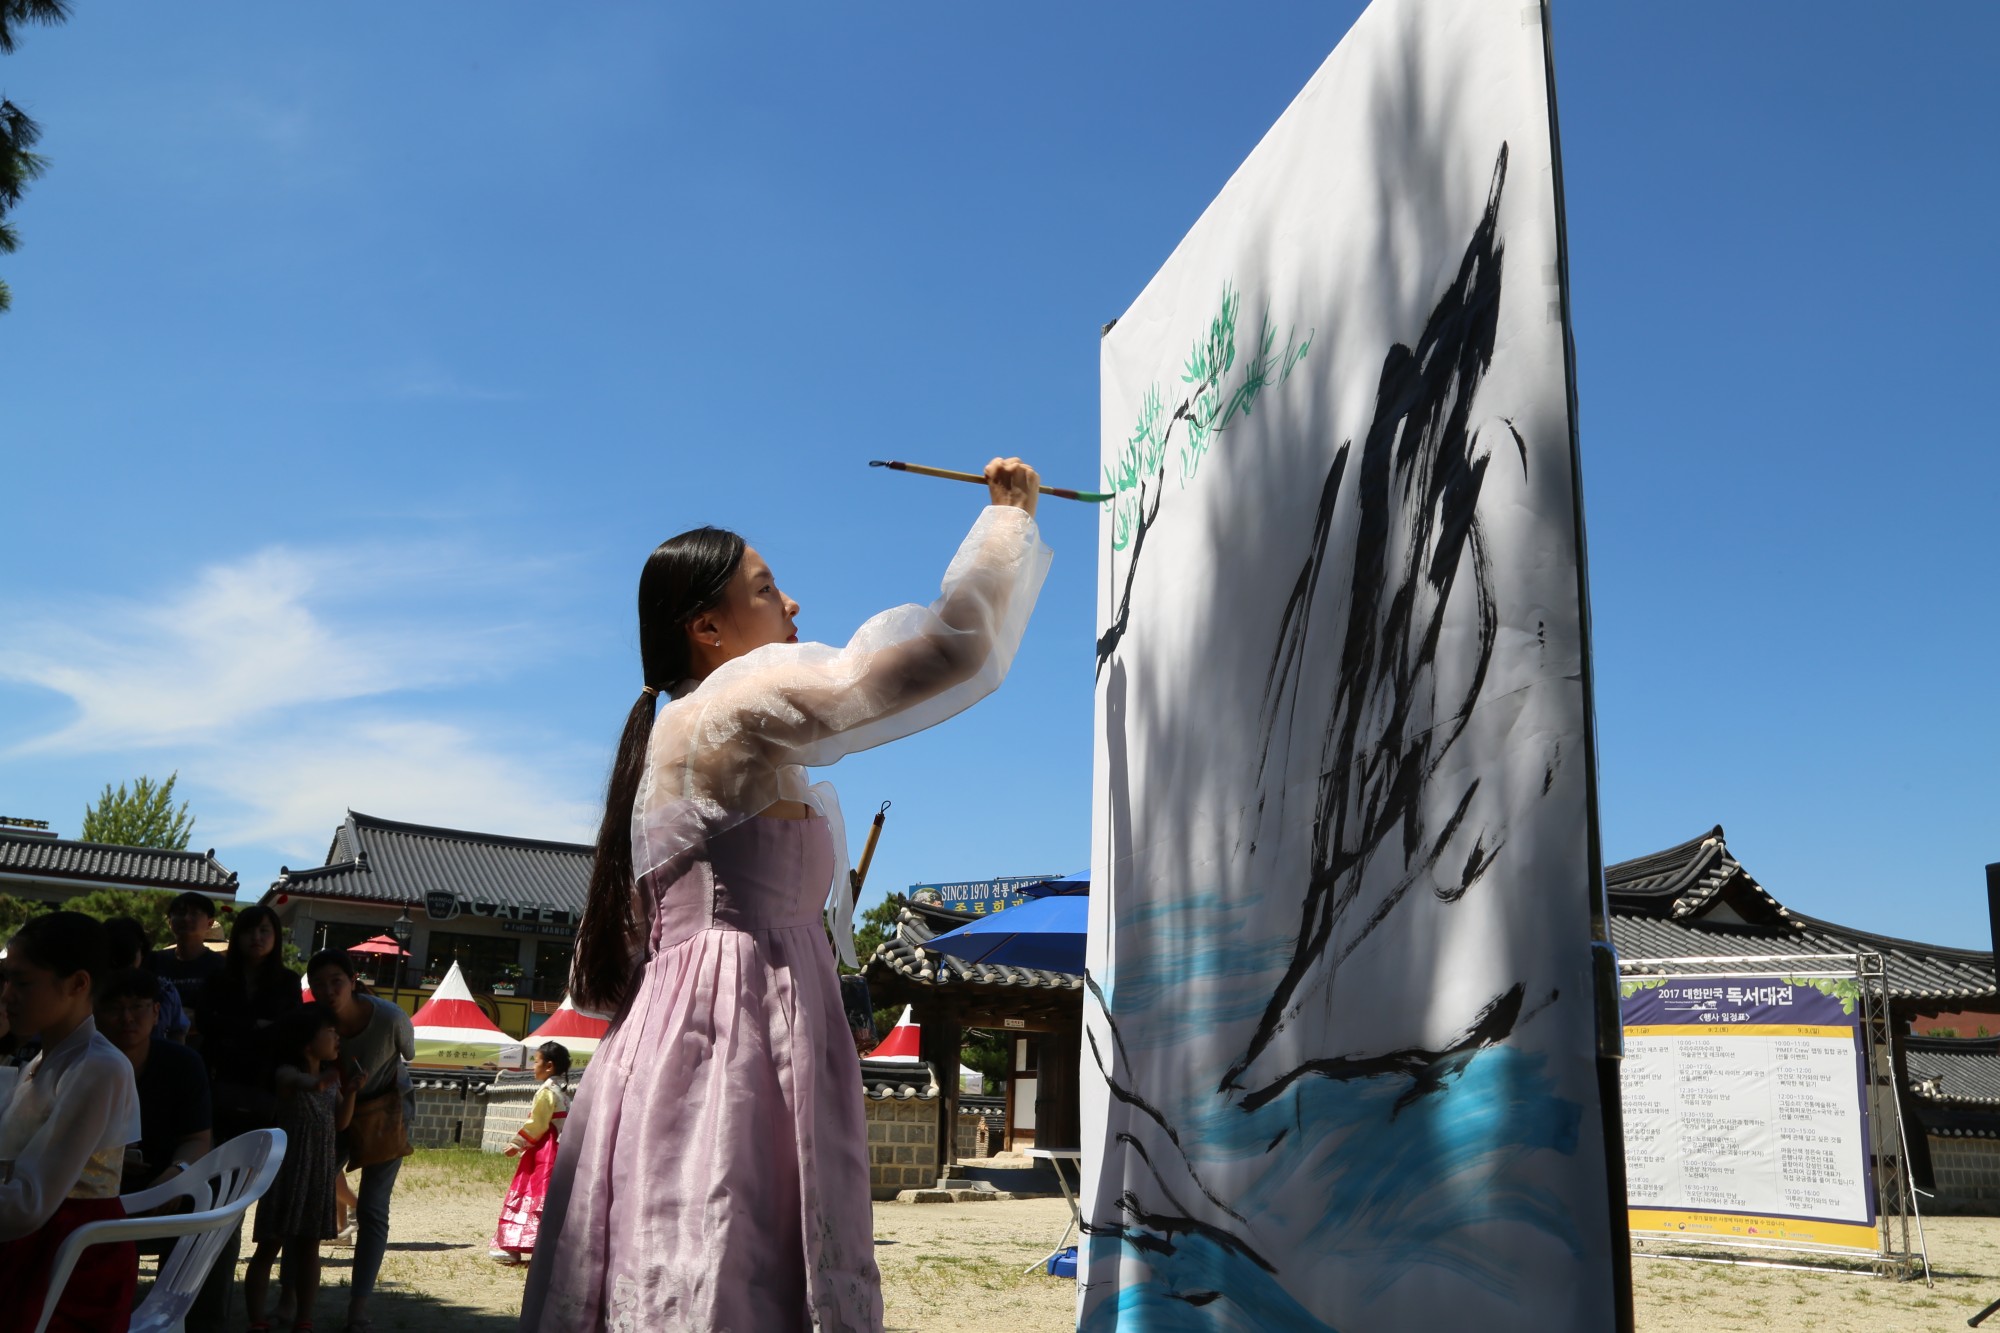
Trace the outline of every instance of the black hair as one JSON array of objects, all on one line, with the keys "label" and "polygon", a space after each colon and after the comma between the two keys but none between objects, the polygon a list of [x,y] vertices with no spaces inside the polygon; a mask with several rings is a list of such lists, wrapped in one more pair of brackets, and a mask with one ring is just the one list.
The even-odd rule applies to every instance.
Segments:
[{"label": "black hair", "polygon": [[571,1067],[571,1056],[567,1047],[556,1041],[551,1040],[541,1043],[537,1048],[537,1055],[546,1059],[556,1068],[556,1077],[561,1078],[566,1077]]},{"label": "black hair", "polygon": [[145,966],[152,944],[151,936],[142,922],[130,916],[118,916],[104,920],[111,965],[121,968]]},{"label": "black hair", "polygon": [[217,915],[215,902],[205,894],[190,890],[179,894],[169,902],[167,909],[169,914],[184,908],[192,908],[206,914],[212,922]]},{"label": "black hair", "polygon": [[295,987],[299,977],[284,966],[283,955],[285,934],[282,923],[275,912],[267,906],[257,904],[244,907],[236,912],[231,926],[224,966],[224,976],[232,979],[247,991],[252,979],[248,971],[250,965],[242,941],[259,923],[269,922],[275,935],[274,947],[257,966],[259,985],[276,984],[282,979],[288,979]]},{"label": "black hair", "polygon": [[628,714],[611,771],[585,911],[578,930],[572,964],[572,997],[586,1007],[614,1011],[621,1009],[632,985],[638,930],[633,901],[635,873],[631,853],[631,823],[634,803],[645,768],[647,743],[655,716],[656,698],[692,675],[691,645],[685,628],[695,617],[719,605],[742,560],[746,544],[741,536],[723,529],[704,526],[678,535],[654,548],[642,571],[638,593],[639,634],[644,688]]},{"label": "black hair", "polygon": [[13,937],[9,951],[25,958],[31,965],[48,970],[60,978],[66,978],[80,971],[89,974],[94,988],[111,971],[109,944],[103,923],[94,918],[73,911],[56,911],[32,918],[22,925]]},{"label": "black hair", "polygon": [[322,1030],[337,1026],[331,1008],[315,1003],[307,1003],[287,1013],[277,1021],[272,1038],[272,1052],[279,1063],[301,1070],[305,1069],[303,1049],[314,1040]]},{"label": "black hair", "polygon": [[125,999],[145,999],[157,1002],[159,994],[159,983],[152,973],[140,967],[128,967],[113,972],[98,986],[95,998],[97,1003]]},{"label": "black hair", "polygon": [[308,960],[305,969],[305,976],[308,983],[315,972],[326,965],[336,967],[348,977],[353,986],[354,993],[358,995],[368,995],[372,993],[359,974],[358,968],[352,957],[346,950],[330,947],[315,952]]}]

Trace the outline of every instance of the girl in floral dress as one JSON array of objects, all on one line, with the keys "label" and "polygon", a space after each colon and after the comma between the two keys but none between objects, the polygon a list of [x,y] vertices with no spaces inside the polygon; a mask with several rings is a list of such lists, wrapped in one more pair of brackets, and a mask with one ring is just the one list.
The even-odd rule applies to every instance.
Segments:
[{"label": "girl in floral dress", "polygon": [[256,1248],[244,1274],[251,1333],[270,1328],[263,1315],[272,1266],[281,1249],[288,1249],[285,1278],[293,1304],[295,1333],[310,1331],[320,1276],[321,1242],[336,1237],[336,1135],[349,1125],[359,1082],[338,1069],[340,1038],[331,1009],[308,1004],[278,1022],[275,1045],[280,1061],[273,1074],[278,1126],[287,1136],[284,1158],[277,1176],[257,1207],[253,1232]]}]

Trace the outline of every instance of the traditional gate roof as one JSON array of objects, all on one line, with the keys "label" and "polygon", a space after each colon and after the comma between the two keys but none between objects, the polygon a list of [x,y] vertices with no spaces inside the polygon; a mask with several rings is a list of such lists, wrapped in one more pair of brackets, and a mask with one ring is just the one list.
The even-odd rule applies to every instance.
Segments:
[{"label": "traditional gate roof", "polygon": [[[1992,952],[1933,945],[1845,927],[1786,908],[1732,856],[1719,825],[1704,834],[1659,852],[1606,867],[1614,943],[1623,958],[1688,958],[1737,955],[1796,955],[1867,952],[1884,956],[1891,998],[1925,1011],[1993,1003],[1997,992]],[[1743,965],[1689,964],[1689,970],[1726,973]]]},{"label": "traditional gate roof", "polygon": [[904,904],[894,933],[878,947],[866,966],[872,976],[879,966],[912,981],[931,986],[1017,987],[1032,989],[1081,991],[1082,977],[1076,974],[1010,966],[971,962],[924,947],[937,935],[980,918],[976,916],[926,904]]},{"label": "traditional gate roof", "polygon": [[1081,1022],[1083,977],[1075,974],[970,962],[925,948],[932,938],[978,917],[927,904],[909,903],[902,907],[895,930],[866,962],[864,970],[877,1005],[898,1002],[915,1004],[920,1014],[942,1003],[963,1026],[995,1028],[1026,1025],[1040,1031]]}]

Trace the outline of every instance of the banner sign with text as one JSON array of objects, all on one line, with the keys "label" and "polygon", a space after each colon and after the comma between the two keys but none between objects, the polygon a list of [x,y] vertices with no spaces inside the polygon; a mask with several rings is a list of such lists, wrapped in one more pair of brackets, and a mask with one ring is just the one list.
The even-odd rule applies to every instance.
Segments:
[{"label": "banner sign with text", "polygon": [[1625,1037],[1622,1083],[1630,1229],[1634,1232],[1663,1233],[1682,1239],[1877,1252],[1858,983],[1851,979],[1682,976],[1625,981],[1622,1008]]},{"label": "banner sign with text", "polygon": [[1055,875],[1001,877],[987,880],[916,884],[910,886],[908,892],[913,899],[920,891],[928,890],[936,893],[941,905],[947,908],[976,915],[989,915],[1025,901],[1022,887],[1046,883],[1061,876]]}]

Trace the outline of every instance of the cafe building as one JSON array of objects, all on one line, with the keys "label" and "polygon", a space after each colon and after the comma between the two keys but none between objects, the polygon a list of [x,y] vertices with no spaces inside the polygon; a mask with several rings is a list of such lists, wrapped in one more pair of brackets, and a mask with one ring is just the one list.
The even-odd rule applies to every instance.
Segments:
[{"label": "cafe building", "polygon": [[348,949],[385,935],[408,951],[400,958],[392,952],[366,953],[375,985],[413,992],[397,999],[421,998],[457,962],[468,984],[504,1029],[519,1037],[532,1026],[533,1016],[553,1011],[564,995],[594,855],[590,845],[538,840],[397,821],[351,811],[335,830],[324,865],[296,870],[286,867],[260,901],[275,910],[293,942],[304,954],[328,947]]}]

